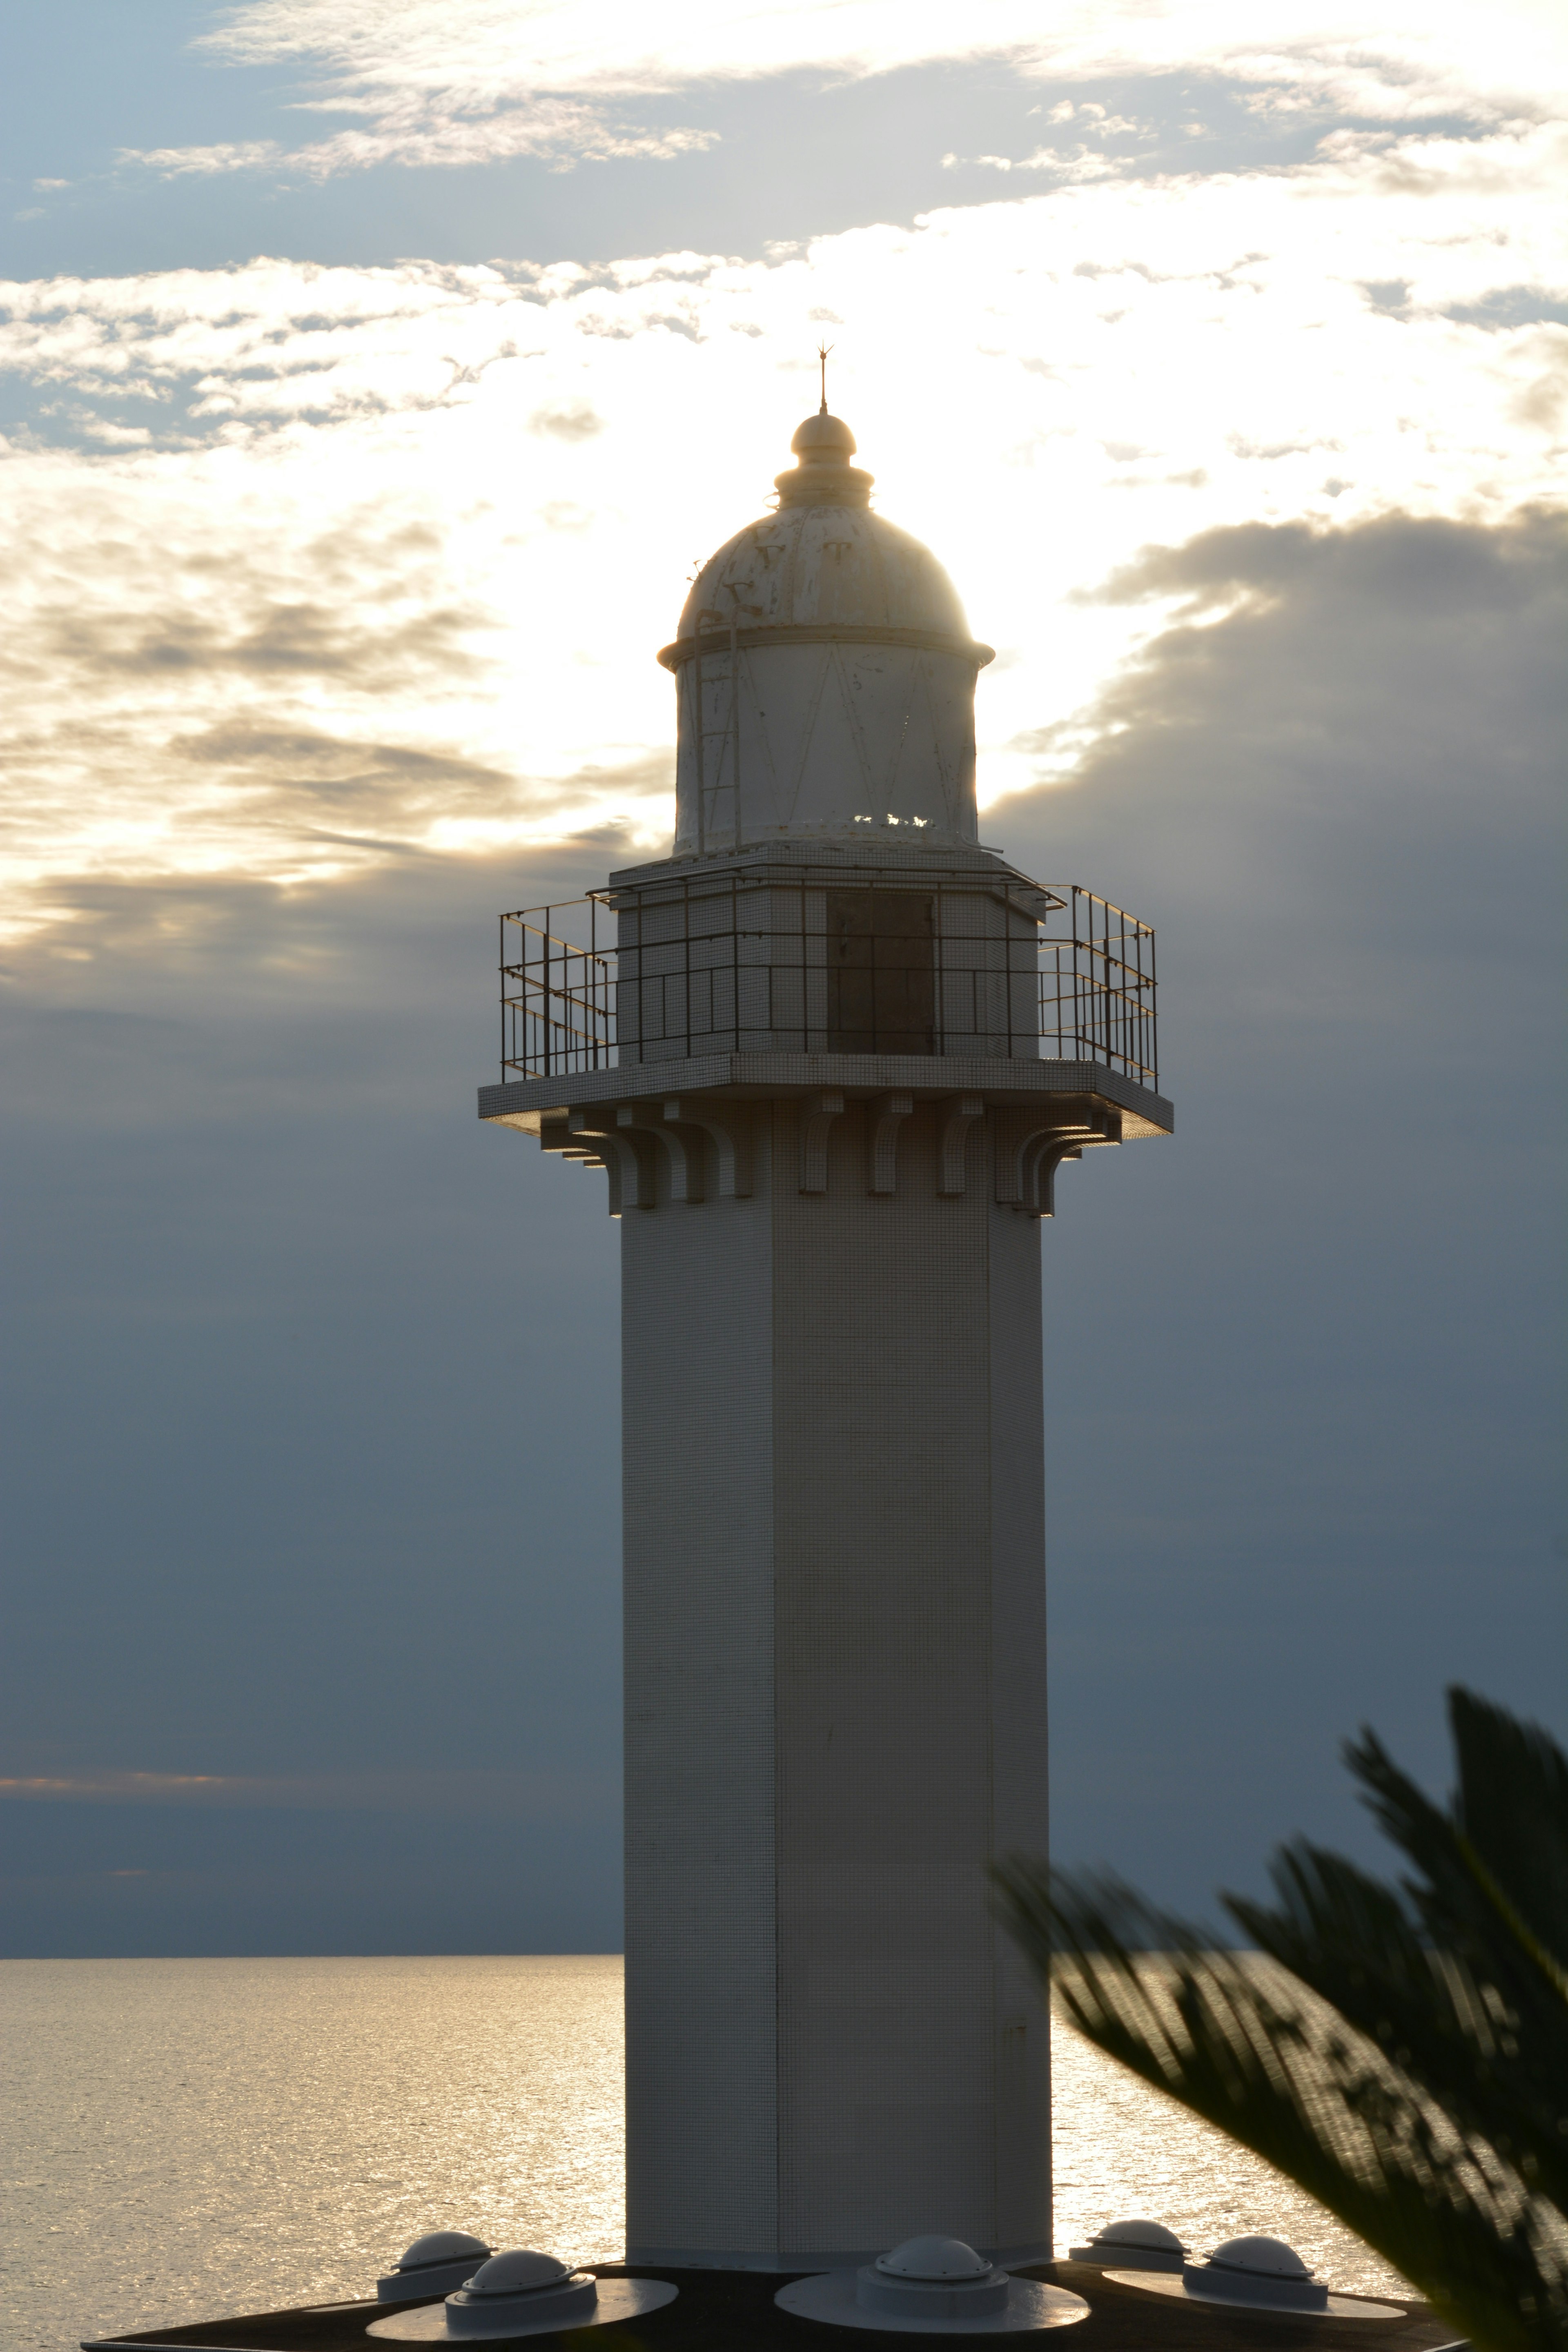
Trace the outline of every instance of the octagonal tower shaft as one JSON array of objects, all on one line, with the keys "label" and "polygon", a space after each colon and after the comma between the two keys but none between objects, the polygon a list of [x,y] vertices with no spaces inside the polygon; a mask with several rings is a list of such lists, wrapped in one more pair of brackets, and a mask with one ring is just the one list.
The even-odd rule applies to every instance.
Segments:
[{"label": "octagonal tower shaft", "polygon": [[917,2231],[942,2229],[1010,2260],[1050,2254],[1047,2021],[1014,1951],[989,1916],[985,1869],[992,1855],[1047,1843],[1038,1223],[995,1202],[985,1119],[965,1120],[961,1192],[940,1189],[955,1110],[939,1100],[900,1112],[891,1189],[868,1189],[887,1110],[862,1097],[830,1117],[809,1097],[763,1101],[752,1113],[751,1196],[622,1217],[626,1725],[627,2235],[630,2260],[785,2269],[861,2260]]}]

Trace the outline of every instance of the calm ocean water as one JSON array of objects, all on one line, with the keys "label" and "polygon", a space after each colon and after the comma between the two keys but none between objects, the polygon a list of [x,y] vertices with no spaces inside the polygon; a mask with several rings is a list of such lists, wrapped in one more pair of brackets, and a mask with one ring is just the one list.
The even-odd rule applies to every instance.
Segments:
[{"label": "calm ocean water", "polygon": [[[580,2260],[615,2260],[622,2250],[621,1960],[595,1958],[16,1961],[0,1963],[0,2106],[5,2240],[0,2344],[9,2352],[66,2352],[83,2336],[298,2303],[362,2296],[412,2238],[433,2226],[463,2226],[498,2244],[535,2243]],[[1058,2029],[1055,2052],[1058,2252],[1108,2220],[1136,2211],[1165,2221],[1198,2250],[1250,2229],[1286,2236],[1333,2287],[1397,2293],[1396,2277],[1309,2200]]]}]

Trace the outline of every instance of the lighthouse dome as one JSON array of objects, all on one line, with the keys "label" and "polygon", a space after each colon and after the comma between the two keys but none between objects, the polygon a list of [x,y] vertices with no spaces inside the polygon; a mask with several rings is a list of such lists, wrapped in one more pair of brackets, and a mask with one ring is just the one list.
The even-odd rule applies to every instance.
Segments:
[{"label": "lighthouse dome", "polygon": [[776,477],[779,506],[739,530],[699,570],[681,614],[678,637],[658,657],[679,678],[676,855],[710,854],[779,836],[865,838],[865,828],[900,829],[931,845],[975,841],[973,681],[993,650],[973,640],[954,584],[929,548],[869,508],[872,476],[854,465],[855,435],[826,408],[798,426],[792,444],[797,463]]},{"label": "lighthouse dome", "polygon": [[970,648],[967,619],[952,582],[928,548],[868,507],[872,477],[848,464],[857,448],[854,435],[843,421],[825,413],[804,421],[791,444],[800,462],[776,478],[780,508],[747,525],[711,556],[698,573],[679,619],[679,640],[737,627],[749,631],[826,625],[897,634]]}]

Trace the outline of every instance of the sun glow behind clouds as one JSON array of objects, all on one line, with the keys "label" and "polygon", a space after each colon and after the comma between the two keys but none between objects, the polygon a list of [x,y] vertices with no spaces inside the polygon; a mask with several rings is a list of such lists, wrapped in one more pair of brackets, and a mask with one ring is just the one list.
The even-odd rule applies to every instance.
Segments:
[{"label": "sun glow behind clouds", "polygon": [[39,429],[9,444],[1,471],[11,513],[13,620],[1,656],[13,921],[48,927],[101,881],[166,877],[300,883],[398,856],[518,850],[595,830],[651,855],[668,832],[672,688],[651,656],[671,634],[691,566],[763,508],[797,417],[815,403],[814,341],[835,341],[833,402],[854,424],[884,511],[934,546],[999,658],[980,687],[982,801],[1073,772],[1094,698],[1157,617],[1145,607],[1083,596],[1142,546],[1247,520],[1345,521],[1388,510],[1491,515],[1558,492],[1568,378],[1568,331],[1550,315],[1568,289],[1559,241],[1562,133],[1517,126],[1480,138],[1343,138],[1298,169],[1160,184],[1103,182],[827,238],[752,265],[680,254],[596,270],[407,266],[374,271],[258,261],[241,270],[5,288],[0,364],[32,389]]}]

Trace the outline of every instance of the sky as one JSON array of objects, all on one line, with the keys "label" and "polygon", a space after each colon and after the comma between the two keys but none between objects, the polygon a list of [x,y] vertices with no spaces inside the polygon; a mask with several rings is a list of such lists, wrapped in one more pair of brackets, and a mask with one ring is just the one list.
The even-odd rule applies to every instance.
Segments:
[{"label": "sky", "polygon": [[16,1955],[616,1950],[620,1940],[616,1237],[599,1181],[476,1121],[473,1089],[497,1076],[495,919],[668,846],[674,689],[658,664],[697,563],[762,509],[830,342],[829,383],[888,515],[937,551],[995,658],[978,690],[982,835],[1026,872],[1103,892],[1158,930],[1163,1065],[1179,1132],[1065,1171],[1044,1239],[1054,1847],[1200,1913],[1300,1829],[1373,1859],[1336,1748],[1368,1720],[1434,1790],[1448,1782],[1441,1692],[1458,1679],[1568,1736],[1568,1512],[1561,1486],[1564,625],[1568,618],[1568,35],[1556,5],[1128,0],[1115,5],[862,0],[676,11],[488,0],[4,1],[0,153],[0,483],[7,545],[0,690],[6,1326],[0,1950]]}]

